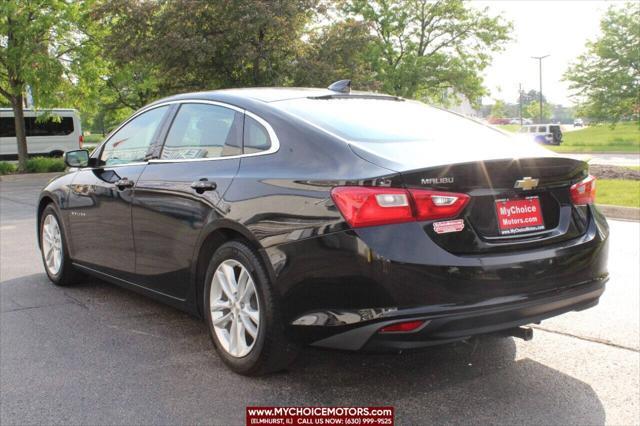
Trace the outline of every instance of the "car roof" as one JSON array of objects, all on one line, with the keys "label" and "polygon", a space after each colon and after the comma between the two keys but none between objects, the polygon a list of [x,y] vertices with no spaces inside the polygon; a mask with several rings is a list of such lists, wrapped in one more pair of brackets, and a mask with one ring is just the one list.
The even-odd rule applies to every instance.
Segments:
[{"label": "car roof", "polygon": [[[228,103],[245,108],[249,105],[256,105],[256,102],[264,104],[293,99],[298,99],[310,97],[318,97],[335,95],[348,97],[349,93],[342,93],[322,88],[280,87],[259,87],[255,88],[237,88],[185,93],[164,98],[157,100],[143,108],[162,103],[189,100],[206,100],[223,102]],[[350,95],[369,96],[389,96],[382,93],[378,93],[359,91],[351,91]]]},{"label": "car roof", "polygon": [[240,88],[205,91],[185,93],[172,96],[157,100],[152,104],[190,99],[197,99],[217,101],[222,99],[229,100],[250,100],[259,101],[267,103],[290,99],[303,98],[311,96],[324,96],[337,93],[327,89],[311,88],[260,87],[258,88]]}]

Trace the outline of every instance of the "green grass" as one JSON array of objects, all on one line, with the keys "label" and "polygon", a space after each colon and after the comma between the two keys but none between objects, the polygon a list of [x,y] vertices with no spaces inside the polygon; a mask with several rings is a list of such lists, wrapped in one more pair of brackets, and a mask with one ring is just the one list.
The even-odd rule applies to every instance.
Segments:
[{"label": "green grass", "polygon": [[7,162],[3,161],[0,161],[0,175],[4,175],[14,173],[16,170],[16,166],[12,163]]},{"label": "green grass", "polygon": [[518,124],[508,124],[504,125],[496,125],[495,127],[499,128],[506,131],[513,132],[517,132],[520,130],[521,126]]},{"label": "green grass", "polygon": [[640,180],[626,180],[612,179],[614,180],[604,179],[602,180],[598,179],[596,186],[596,204],[602,204],[635,207],[640,207]]},{"label": "green grass", "polygon": [[99,143],[103,141],[104,139],[104,135],[97,133],[95,134],[85,135],[84,138],[84,142],[87,143]]},{"label": "green grass", "polygon": [[625,168],[637,171],[640,171],[640,166],[625,166]]},{"label": "green grass", "polygon": [[30,158],[27,162],[27,172],[31,173],[61,172],[65,170],[66,167],[62,158],[42,157],[36,157]]},{"label": "green grass", "polygon": [[640,152],[640,128],[636,122],[626,122],[620,123],[613,129],[608,125],[601,125],[588,127],[583,129],[564,133],[562,145],[558,146],[549,146],[548,148],[557,152]]}]

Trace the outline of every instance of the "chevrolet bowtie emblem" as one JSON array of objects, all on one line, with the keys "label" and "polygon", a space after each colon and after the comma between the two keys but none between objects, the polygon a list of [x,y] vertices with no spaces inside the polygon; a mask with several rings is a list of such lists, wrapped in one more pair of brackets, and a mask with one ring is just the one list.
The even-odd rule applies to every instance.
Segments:
[{"label": "chevrolet bowtie emblem", "polygon": [[525,190],[530,190],[536,187],[537,187],[538,183],[539,183],[539,179],[534,179],[530,177],[524,177],[524,178],[516,181],[514,187],[515,188],[519,188]]}]

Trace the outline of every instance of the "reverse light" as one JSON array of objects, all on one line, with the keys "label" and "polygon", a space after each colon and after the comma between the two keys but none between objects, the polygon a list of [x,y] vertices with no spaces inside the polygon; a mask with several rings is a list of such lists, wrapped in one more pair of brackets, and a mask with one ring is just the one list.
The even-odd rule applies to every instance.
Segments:
[{"label": "reverse light", "polygon": [[79,136],[79,148],[81,149],[83,148],[84,138],[82,134],[80,135]]},{"label": "reverse light", "polygon": [[387,333],[391,332],[395,333],[400,332],[411,332],[416,330],[424,324],[425,320],[414,320],[410,321],[402,322],[389,325],[382,328],[377,332],[382,333]]},{"label": "reverse light", "polygon": [[575,184],[570,187],[570,193],[572,201],[575,205],[583,205],[592,204],[595,202],[596,190],[596,178],[591,175],[583,180]]},{"label": "reverse light", "polygon": [[462,194],[415,189],[346,186],[332,188],[331,195],[333,200],[347,222],[354,228],[415,221],[443,219],[457,216],[468,202],[470,196]]},{"label": "reverse light", "polygon": [[432,220],[450,218],[458,215],[468,202],[470,197],[466,194],[458,194],[442,192],[438,192],[425,190],[409,190],[415,202],[417,220]]}]

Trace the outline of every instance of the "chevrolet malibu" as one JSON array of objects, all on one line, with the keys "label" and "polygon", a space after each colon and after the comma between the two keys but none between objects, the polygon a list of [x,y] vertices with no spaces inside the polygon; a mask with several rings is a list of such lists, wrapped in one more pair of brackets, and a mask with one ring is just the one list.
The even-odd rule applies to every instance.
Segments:
[{"label": "chevrolet malibu", "polygon": [[531,329],[523,326],[571,311],[579,311],[596,305],[607,281],[607,221],[594,205],[595,181],[584,162],[558,156],[531,142],[522,141],[465,117],[410,100],[380,94],[351,92],[347,80],[324,89],[256,88],[183,94],[157,101],[136,112],[109,135],[91,154],[82,149],[65,153],[68,172],[49,183],[40,195],[37,216],[39,242],[47,275],[56,285],[69,285],[88,274],[144,294],[204,319],[217,352],[226,365],[240,374],[257,375],[284,369],[292,362],[300,345],[348,350],[397,351],[467,339],[474,335],[493,334],[531,338]]}]

